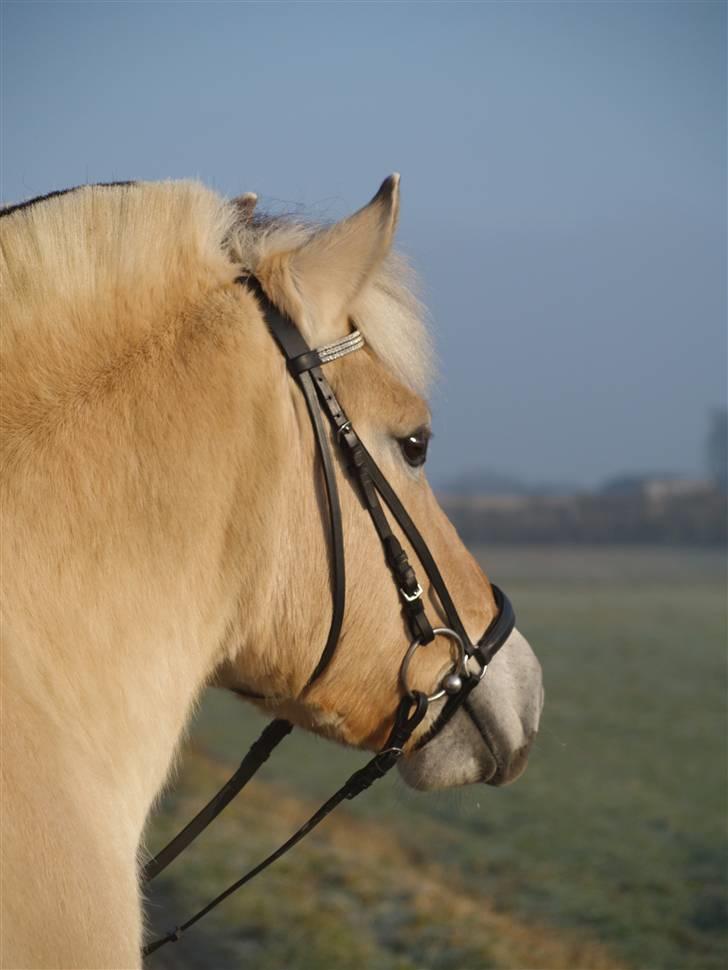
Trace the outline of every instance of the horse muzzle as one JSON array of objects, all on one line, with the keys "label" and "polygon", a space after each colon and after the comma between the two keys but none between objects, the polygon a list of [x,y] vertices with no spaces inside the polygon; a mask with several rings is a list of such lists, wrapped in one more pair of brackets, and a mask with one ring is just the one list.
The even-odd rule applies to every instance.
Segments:
[{"label": "horse muzzle", "polygon": [[526,639],[515,628],[506,641],[505,648],[492,658],[483,677],[449,719],[438,727],[438,714],[412,754],[400,761],[399,769],[405,781],[412,787],[422,790],[442,789],[480,782],[495,786],[503,786],[516,780],[524,772],[530,750],[538,730],[544,699],[541,668]]}]

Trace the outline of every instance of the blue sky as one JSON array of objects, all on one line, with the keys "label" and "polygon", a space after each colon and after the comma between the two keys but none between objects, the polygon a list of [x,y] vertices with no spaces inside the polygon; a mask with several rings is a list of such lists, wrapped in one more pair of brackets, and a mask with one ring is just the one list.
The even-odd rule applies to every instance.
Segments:
[{"label": "blue sky", "polygon": [[435,432],[430,475],[437,483],[478,465],[534,479],[589,484],[626,469],[700,472],[708,409],[726,400],[726,4],[721,2],[547,2],[463,3],[4,2],[1,7],[2,55],[0,195],[5,202],[88,181],[195,176],[228,195],[254,190],[275,209],[297,208],[327,219],[343,216],[367,200],[390,171],[402,172],[403,208],[399,241],[420,272],[434,323],[442,374],[433,395]]}]

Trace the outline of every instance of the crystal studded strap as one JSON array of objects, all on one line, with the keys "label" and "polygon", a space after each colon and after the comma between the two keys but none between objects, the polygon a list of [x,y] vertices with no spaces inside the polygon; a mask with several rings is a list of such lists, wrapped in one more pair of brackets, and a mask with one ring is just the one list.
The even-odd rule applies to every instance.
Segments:
[{"label": "crystal studded strap", "polygon": [[364,347],[364,339],[359,330],[355,331],[336,341],[302,353],[296,356],[288,356],[288,363],[289,369],[294,376],[299,377],[303,373],[345,356]]},{"label": "crystal studded strap", "polygon": [[321,363],[324,364],[344,356],[350,353],[360,349],[364,346],[364,338],[357,329],[343,338],[336,341],[317,348],[317,352]]}]

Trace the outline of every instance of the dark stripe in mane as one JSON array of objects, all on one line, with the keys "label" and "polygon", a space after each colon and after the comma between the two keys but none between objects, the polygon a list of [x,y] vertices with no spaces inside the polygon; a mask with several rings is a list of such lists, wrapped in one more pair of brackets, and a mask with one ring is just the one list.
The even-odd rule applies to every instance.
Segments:
[{"label": "dark stripe in mane", "polygon": [[[46,201],[78,190],[88,185],[82,185],[60,190],[56,190],[13,205],[8,206],[0,209],[0,218],[10,215],[16,212]],[[93,187],[119,187],[133,185],[135,181],[114,181],[116,182],[96,183],[92,183]]]}]

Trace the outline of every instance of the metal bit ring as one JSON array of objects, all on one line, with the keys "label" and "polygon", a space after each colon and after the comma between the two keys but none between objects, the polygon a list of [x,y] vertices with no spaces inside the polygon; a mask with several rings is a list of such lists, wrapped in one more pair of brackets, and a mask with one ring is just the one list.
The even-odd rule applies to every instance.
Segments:
[{"label": "metal bit ring", "polygon": [[[469,676],[466,664],[466,655],[465,646],[461,637],[457,632],[449,628],[441,627],[432,629],[435,636],[441,635],[453,640],[457,648],[457,657],[450,672],[443,677],[443,681],[452,676],[462,676],[465,680]],[[403,660],[400,672],[400,681],[407,695],[413,696],[408,681],[408,674],[410,662],[415,653],[422,643],[420,638],[416,638],[410,644]],[[436,691],[427,697],[428,702],[433,702],[445,696],[449,692],[442,686]]]}]

